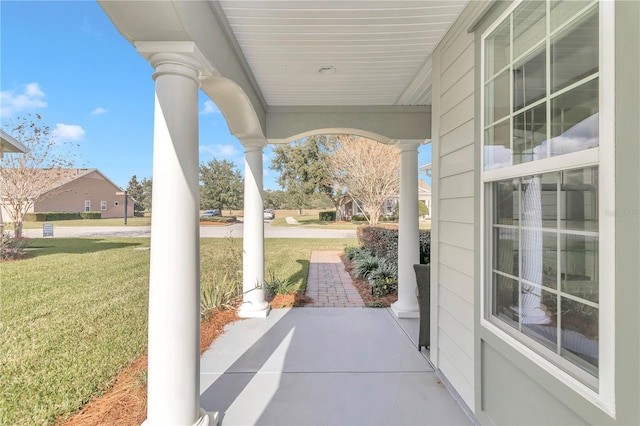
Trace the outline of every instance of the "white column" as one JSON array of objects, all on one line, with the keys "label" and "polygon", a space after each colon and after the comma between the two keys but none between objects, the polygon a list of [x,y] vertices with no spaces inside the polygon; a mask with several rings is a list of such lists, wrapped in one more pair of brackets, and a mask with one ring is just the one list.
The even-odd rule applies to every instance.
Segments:
[{"label": "white column", "polygon": [[149,60],[156,70],[153,76],[156,84],[154,128],[153,179],[153,219],[151,229],[148,356],[148,404],[146,425],[217,425],[217,414],[207,414],[200,409],[199,355],[200,325],[199,301],[200,293],[199,220],[198,95],[200,64],[189,55],[176,53],[154,53]]},{"label": "white column", "polygon": [[269,304],[265,301],[264,282],[264,227],[263,204],[263,148],[267,143],[262,139],[240,140],[245,149],[245,175],[244,198],[243,249],[243,302],[238,311],[239,316],[245,318],[265,318],[270,310]]},{"label": "white column", "polygon": [[390,307],[398,318],[419,318],[419,310],[416,295],[416,279],[413,264],[419,264],[419,232],[418,209],[418,154],[417,149],[421,141],[405,140],[395,143],[400,151],[400,188],[398,256],[398,300]]}]

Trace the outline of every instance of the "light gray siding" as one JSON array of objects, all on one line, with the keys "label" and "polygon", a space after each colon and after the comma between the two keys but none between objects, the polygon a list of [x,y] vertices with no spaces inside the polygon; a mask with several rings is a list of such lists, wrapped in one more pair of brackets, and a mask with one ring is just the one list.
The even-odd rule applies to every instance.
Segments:
[{"label": "light gray siding", "polygon": [[433,55],[432,127],[434,191],[435,216],[433,220],[432,242],[437,248],[432,257],[432,297],[438,303],[432,318],[432,360],[469,407],[474,411],[474,244],[474,207],[475,182],[474,159],[476,154],[474,128],[475,101],[474,88],[474,71],[475,49],[474,36],[466,31],[470,14],[466,13],[449,32]]}]

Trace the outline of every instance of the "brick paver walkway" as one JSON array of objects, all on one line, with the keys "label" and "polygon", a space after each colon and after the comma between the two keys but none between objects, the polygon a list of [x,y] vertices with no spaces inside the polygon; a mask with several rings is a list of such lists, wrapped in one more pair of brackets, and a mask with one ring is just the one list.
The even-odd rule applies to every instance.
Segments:
[{"label": "brick paver walkway", "polygon": [[314,301],[305,305],[305,307],[363,307],[364,303],[353,283],[349,274],[344,268],[344,266],[339,256],[340,251],[312,251],[310,261],[308,278],[307,283],[306,295]]}]

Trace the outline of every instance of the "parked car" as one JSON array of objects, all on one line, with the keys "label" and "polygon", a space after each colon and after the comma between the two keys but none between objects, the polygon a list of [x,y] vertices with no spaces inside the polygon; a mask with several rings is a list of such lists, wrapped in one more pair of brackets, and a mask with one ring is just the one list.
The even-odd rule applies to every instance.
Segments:
[{"label": "parked car", "polygon": [[272,220],[275,218],[275,214],[274,210],[270,209],[265,209],[264,212],[264,219],[268,220]]},{"label": "parked car", "polygon": [[199,216],[202,217],[212,217],[221,216],[221,214],[220,210],[216,209],[212,210],[206,210]]}]

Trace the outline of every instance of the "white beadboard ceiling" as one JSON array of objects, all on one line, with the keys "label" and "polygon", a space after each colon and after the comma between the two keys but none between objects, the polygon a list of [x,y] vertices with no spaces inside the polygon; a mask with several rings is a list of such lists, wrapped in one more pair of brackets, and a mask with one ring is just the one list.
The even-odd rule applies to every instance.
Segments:
[{"label": "white beadboard ceiling", "polygon": [[[220,4],[232,32],[267,104],[272,106],[373,105],[429,105],[431,96],[431,52],[466,5],[467,0],[396,0],[350,1],[300,0],[271,1],[223,0]],[[327,75],[318,73],[318,69],[325,66],[335,67],[335,73]]]}]

